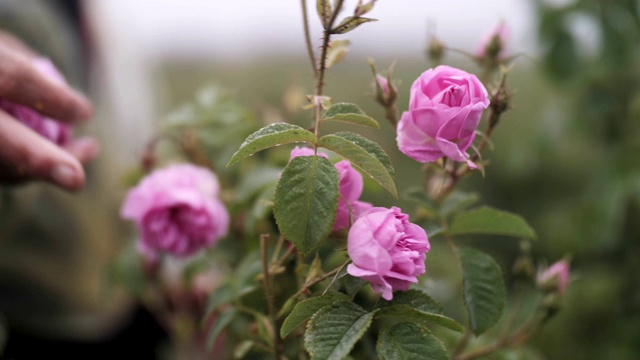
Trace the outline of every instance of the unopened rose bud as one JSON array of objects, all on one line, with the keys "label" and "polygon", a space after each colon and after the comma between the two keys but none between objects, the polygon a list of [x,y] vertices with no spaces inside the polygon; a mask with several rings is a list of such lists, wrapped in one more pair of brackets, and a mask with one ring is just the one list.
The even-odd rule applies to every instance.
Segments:
[{"label": "unopened rose bud", "polygon": [[384,77],[383,76],[378,74],[377,76],[376,74],[376,80],[381,89],[382,93],[382,96],[386,96],[385,97],[389,95],[389,87],[388,80]]},{"label": "unopened rose bud", "polygon": [[395,102],[397,95],[397,89],[390,81],[390,76],[386,77],[380,74],[375,75],[374,89],[375,97],[376,101],[384,106],[389,106]]},{"label": "unopened rose bud", "polygon": [[444,46],[440,40],[434,36],[429,43],[427,49],[427,56],[432,62],[436,64],[440,64],[442,59],[444,55],[445,50]]},{"label": "unopened rose bud", "polygon": [[483,38],[478,47],[475,54],[478,61],[488,66],[496,66],[503,60],[508,36],[508,29],[504,23],[501,23]]},{"label": "unopened rose bud", "polygon": [[562,260],[557,262],[550,267],[538,274],[537,279],[537,286],[545,292],[563,294],[565,291],[569,283],[570,267],[568,261]]}]

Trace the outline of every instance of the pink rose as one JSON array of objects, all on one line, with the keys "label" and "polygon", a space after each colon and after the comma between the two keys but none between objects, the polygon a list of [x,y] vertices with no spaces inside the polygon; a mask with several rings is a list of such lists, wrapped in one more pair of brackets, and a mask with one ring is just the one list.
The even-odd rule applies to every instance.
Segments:
[{"label": "pink rose", "polygon": [[[72,130],[71,126],[57,121],[42,115],[36,111],[29,107],[0,98],[0,107],[15,118],[45,138],[58,145],[65,145],[70,142],[72,134]],[[37,58],[33,64],[36,69],[53,80],[61,83],[65,82],[64,78],[57,70],[51,61],[45,58]]]},{"label": "pink rose", "polygon": [[569,283],[570,268],[569,264],[566,260],[562,260],[555,263],[550,267],[537,275],[537,282],[538,286],[546,290],[552,291],[556,291],[561,294],[565,291]]},{"label": "pink rose", "polygon": [[338,231],[349,227],[352,221],[360,217],[363,213],[372,208],[372,204],[365,202],[358,201],[363,191],[363,178],[361,174],[353,168],[348,160],[343,160],[335,164],[339,177],[339,186],[340,194],[336,219],[333,230]]},{"label": "pink rose", "polygon": [[[334,224],[333,231],[338,231],[349,227],[353,218],[354,222],[360,215],[373,206],[369,203],[358,201],[363,192],[363,179],[361,174],[353,168],[348,160],[343,160],[335,164],[336,169],[339,175],[339,190],[340,194],[337,211],[336,220]],[[299,156],[314,156],[314,150],[310,148],[301,148],[296,146],[292,151],[290,159]],[[317,155],[325,158],[329,157],[324,153],[318,151]]]},{"label": "pink rose", "polygon": [[478,167],[469,160],[469,156],[466,152],[475,139],[475,131],[480,121],[483,111],[490,103],[486,89],[475,75],[466,72],[452,67],[442,65],[433,69],[429,69],[418,77],[411,87],[409,110],[403,113],[397,128],[397,140],[399,148],[406,155],[420,162],[433,162],[445,156],[455,161],[467,163],[471,169]]},{"label": "pink rose", "polygon": [[120,212],[123,218],[135,221],[141,234],[139,248],[145,256],[151,257],[162,252],[167,252],[180,257],[186,257],[202,249],[209,248],[227,233],[229,225],[229,215],[223,204],[217,197],[219,190],[219,184],[215,175],[207,169],[188,164],[180,164],[157,170],[145,178],[134,188],[129,191]]},{"label": "pink rose", "polygon": [[480,42],[475,54],[477,58],[482,59],[488,56],[495,59],[501,59],[504,57],[505,47],[509,33],[508,29],[504,22],[500,22],[497,26],[484,36]]},{"label": "pink rose", "polygon": [[426,232],[420,227],[409,222],[409,216],[402,213],[400,209],[396,207],[389,208],[375,207],[357,219],[349,231],[347,249],[352,262],[346,270],[350,275],[361,278],[371,283],[373,291],[380,293],[385,300],[392,300],[392,291],[397,290],[407,291],[411,285],[418,282],[417,277],[425,273],[425,258],[430,246]]}]

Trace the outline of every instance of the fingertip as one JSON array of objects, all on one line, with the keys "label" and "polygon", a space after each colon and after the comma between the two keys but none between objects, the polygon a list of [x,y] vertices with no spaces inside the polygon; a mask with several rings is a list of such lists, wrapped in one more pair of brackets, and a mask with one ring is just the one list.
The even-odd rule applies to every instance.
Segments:
[{"label": "fingertip", "polygon": [[76,100],[75,112],[72,120],[79,122],[85,122],[92,118],[94,114],[94,109],[91,103],[83,94],[78,92],[74,90],[74,93]]},{"label": "fingertip", "polygon": [[50,178],[53,183],[69,191],[78,191],[85,185],[85,175],[82,166],[77,161],[74,163],[58,163],[53,166],[50,174]]},{"label": "fingertip", "polygon": [[100,152],[100,144],[93,138],[87,137],[76,139],[69,144],[65,146],[66,150],[83,164],[85,164],[94,159]]}]

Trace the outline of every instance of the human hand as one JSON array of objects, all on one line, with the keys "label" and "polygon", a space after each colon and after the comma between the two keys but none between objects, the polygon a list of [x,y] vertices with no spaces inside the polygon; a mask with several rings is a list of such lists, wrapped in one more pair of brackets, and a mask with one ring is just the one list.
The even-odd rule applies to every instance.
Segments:
[{"label": "human hand", "polygon": [[[73,139],[57,144],[45,138],[18,120],[7,111],[0,109],[0,183],[18,183],[33,180],[44,180],[68,190],[78,190],[84,185],[85,177],[82,165],[95,157],[99,150],[98,142],[91,138]],[[64,124],[71,126],[86,121],[92,116],[93,108],[86,98],[71,88],[64,82],[46,75],[36,67],[35,61],[40,57],[15,38],[7,33],[0,32],[0,98],[36,111],[42,115]]]}]

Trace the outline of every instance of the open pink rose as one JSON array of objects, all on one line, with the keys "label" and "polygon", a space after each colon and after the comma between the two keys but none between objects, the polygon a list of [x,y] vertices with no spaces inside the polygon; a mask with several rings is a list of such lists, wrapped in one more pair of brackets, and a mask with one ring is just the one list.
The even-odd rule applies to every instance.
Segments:
[{"label": "open pink rose", "polygon": [[397,128],[397,140],[399,148],[406,155],[420,162],[433,162],[445,156],[455,161],[467,163],[470,168],[477,168],[475,164],[469,160],[469,156],[466,152],[475,139],[475,131],[480,121],[483,111],[490,103],[487,92],[477,77],[462,70],[442,65],[433,69],[429,69],[418,77],[411,87],[409,110],[403,113]]},{"label": "open pink rose", "polygon": [[219,184],[215,175],[207,169],[188,164],[180,164],[157,170],[142,180],[139,185],[129,191],[120,212],[123,218],[135,221],[141,234],[140,250],[147,256],[153,256],[164,251],[180,257],[186,257],[202,249],[210,247],[227,234],[229,223],[229,215],[223,204],[218,198]]},{"label": "open pink rose", "polygon": [[409,222],[409,216],[402,213],[400,209],[396,207],[389,208],[376,207],[371,209],[355,221],[349,232],[347,248],[349,256],[353,263],[347,267],[347,272],[351,275],[369,281],[374,291],[382,294],[383,299],[392,300],[392,291],[397,290],[407,291],[411,285],[418,282],[417,277],[425,273],[425,263],[426,254],[430,249],[430,244],[426,233],[421,227]]},{"label": "open pink rose", "polygon": [[562,260],[557,262],[539,274],[537,278],[537,285],[546,290],[555,291],[561,294],[564,293],[569,284],[570,268],[568,261]]},{"label": "open pink rose", "polygon": [[[66,145],[70,142],[72,134],[72,128],[68,125],[57,121],[42,115],[36,111],[29,107],[0,98],[0,107],[15,118],[45,138],[58,145]],[[65,82],[64,78],[57,70],[51,61],[45,58],[37,58],[33,64],[36,69],[53,80],[61,83]]]},{"label": "open pink rose", "polygon": [[[358,200],[362,194],[363,190],[363,179],[361,174],[353,168],[348,160],[342,160],[334,165],[339,175],[339,189],[340,195],[338,205],[336,220],[334,224],[333,231],[338,231],[349,227],[351,221],[356,219],[363,213],[372,207],[371,203],[363,202]],[[290,159],[299,156],[310,156],[314,155],[314,150],[310,148],[301,148],[296,146],[292,151]],[[323,157],[328,158],[328,156],[324,153],[318,151],[317,155]]]}]

